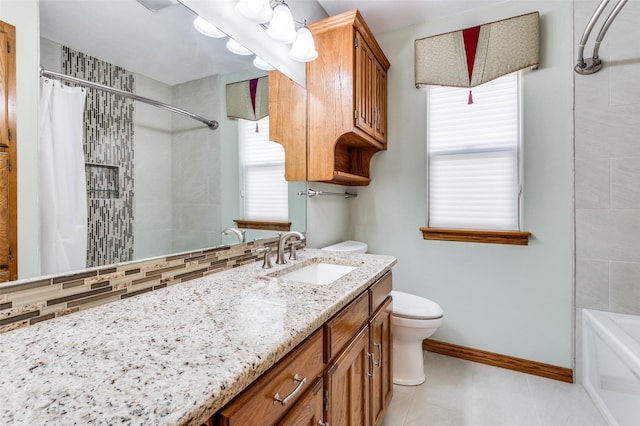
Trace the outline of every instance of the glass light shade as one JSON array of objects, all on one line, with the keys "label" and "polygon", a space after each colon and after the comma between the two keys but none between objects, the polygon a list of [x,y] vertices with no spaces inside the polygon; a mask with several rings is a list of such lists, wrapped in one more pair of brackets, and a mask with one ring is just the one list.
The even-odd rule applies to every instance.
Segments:
[{"label": "glass light shade", "polygon": [[289,55],[291,59],[301,62],[309,62],[314,60],[319,56],[315,48],[315,44],[311,32],[305,24],[297,32],[297,37],[290,50]]},{"label": "glass light shade", "polygon": [[217,38],[221,38],[226,37],[226,34],[210,23],[204,19],[202,17],[198,16],[193,23],[197,31],[206,36]]},{"label": "glass light shade", "polygon": [[226,46],[228,50],[235,54],[242,55],[252,55],[253,53],[242,45],[236,41],[234,39],[230,38],[227,43]]},{"label": "glass light shade", "polygon": [[273,16],[269,24],[269,27],[266,34],[273,39],[285,43],[291,43],[296,39],[295,23],[291,12],[288,6],[285,2],[282,2],[277,4],[273,10]]},{"label": "glass light shade", "polygon": [[269,71],[275,70],[275,68],[261,58],[257,56],[256,56],[253,61],[253,65],[260,70]]},{"label": "glass light shade", "polygon": [[261,24],[269,22],[273,14],[269,0],[240,0],[236,5],[236,11],[244,17],[256,23]]}]

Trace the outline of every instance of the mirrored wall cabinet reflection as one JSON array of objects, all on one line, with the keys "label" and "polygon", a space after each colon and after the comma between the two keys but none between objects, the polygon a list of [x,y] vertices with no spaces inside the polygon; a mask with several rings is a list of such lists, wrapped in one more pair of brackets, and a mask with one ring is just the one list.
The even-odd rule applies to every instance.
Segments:
[{"label": "mirrored wall cabinet reflection", "polygon": [[319,181],[351,186],[364,186],[370,183],[370,161],[374,154],[387,148],[387,81],[386,74],[390,64],[358,10],[353,10],[309,24],[320,56],[306,65],[306,92],[279,72],[270,72],[270,114],[272,119],[270,138],[281,143],[286,151],[286,180]]}]

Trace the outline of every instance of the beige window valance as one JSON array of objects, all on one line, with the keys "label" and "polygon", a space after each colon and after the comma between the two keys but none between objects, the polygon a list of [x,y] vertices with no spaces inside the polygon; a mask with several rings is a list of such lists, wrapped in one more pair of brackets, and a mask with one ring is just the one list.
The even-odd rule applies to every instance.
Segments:
[{"label": "beige window valance", "polygon": [[264,77],[232,83],[226,85],[226,102],[227,116],[231,118],[239,118],[253,121],[257,121],[265,117],[269,114],[268,107],[268,77]]},{"label": "beige window valance", "polygon": [[415,81],[416,87],[431,85],[471,88],[512,72],[529,67],[537,67],[539,63],[539,11],[445,34],[415,40]]}]

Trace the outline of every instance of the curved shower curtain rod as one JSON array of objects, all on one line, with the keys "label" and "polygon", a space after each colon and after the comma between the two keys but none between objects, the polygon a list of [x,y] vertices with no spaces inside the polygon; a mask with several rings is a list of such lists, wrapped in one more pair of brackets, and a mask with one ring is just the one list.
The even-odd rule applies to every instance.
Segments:
[{"label": "curved shower curtain rod", "polygon": [[594,47],[593,57],[585,60],[583,56],[585,46],[592,30],[610,0],[602,0],[589,21],[584,31],[580,41],[577,63],[573,70],[582,75],[588,74],[592,74],[598,71],[602,68],[602,61],[599,57],[599,51],[600,45],[607,31],[618,14],[627,2],[627,0],[619,0],[609,14],[601,28],[597,36]]},{"label": "curved shower curtain rod", "polygon": [[206,125],[209,129],[214,130],[218,128],[219,123],[214,120],[210,120],[182,109],[151,99],[118,89],[113,88],[100,84],[91,82],[81,79],[63,74],[47,70],[40,66],[40,76],[52,78],[78,84],[84,86],[107,92],[129,98],[152,105],[171,112],[183,115],[201,122]]}]

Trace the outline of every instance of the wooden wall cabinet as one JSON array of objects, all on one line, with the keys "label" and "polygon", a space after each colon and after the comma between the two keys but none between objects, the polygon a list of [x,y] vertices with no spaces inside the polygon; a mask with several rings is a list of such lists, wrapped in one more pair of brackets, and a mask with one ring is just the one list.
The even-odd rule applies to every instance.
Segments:
[{"label": "wooden wall cabinet", "polygon": [[[391,325],[392,301],[390,294],[392,287],[392,275],[390,270],[345,307],[314,333],[230,402],[207,422],[207,426],[259,425],[263,426],[282,425],[380,426],[393,395],[392,372],[392,336]],[[290,395],[285,404],[273,403],[276,392],[283,397]],[[295,382],[295,377],[305,377],[305,383]]]},{"label": "wooden wall cabinet", "polygon": [[[319,181],[352,186],[368,185],[370,181],[370,161],[373,155],[387,147],[387,71],[390,64],[359,12],[356,9],[309,24],[319,55],[317,59],[306,64],[306,91],[277,71],[271,72],[269,76],[270,120],[270,138],[284,145],[286,155],[286,180]],[[301,121],[301,113],[305,113],[306,121]],[[305,127],[304,135],[300,130]],[[301,100],[306,102],[303,108]]]},{"label": "wooden wall cabinet", "polygon": [[0,21],[0,282],[18,279],[17,266],[17,150],[16,86],[16,31],[15,27],[7,23]]}]

